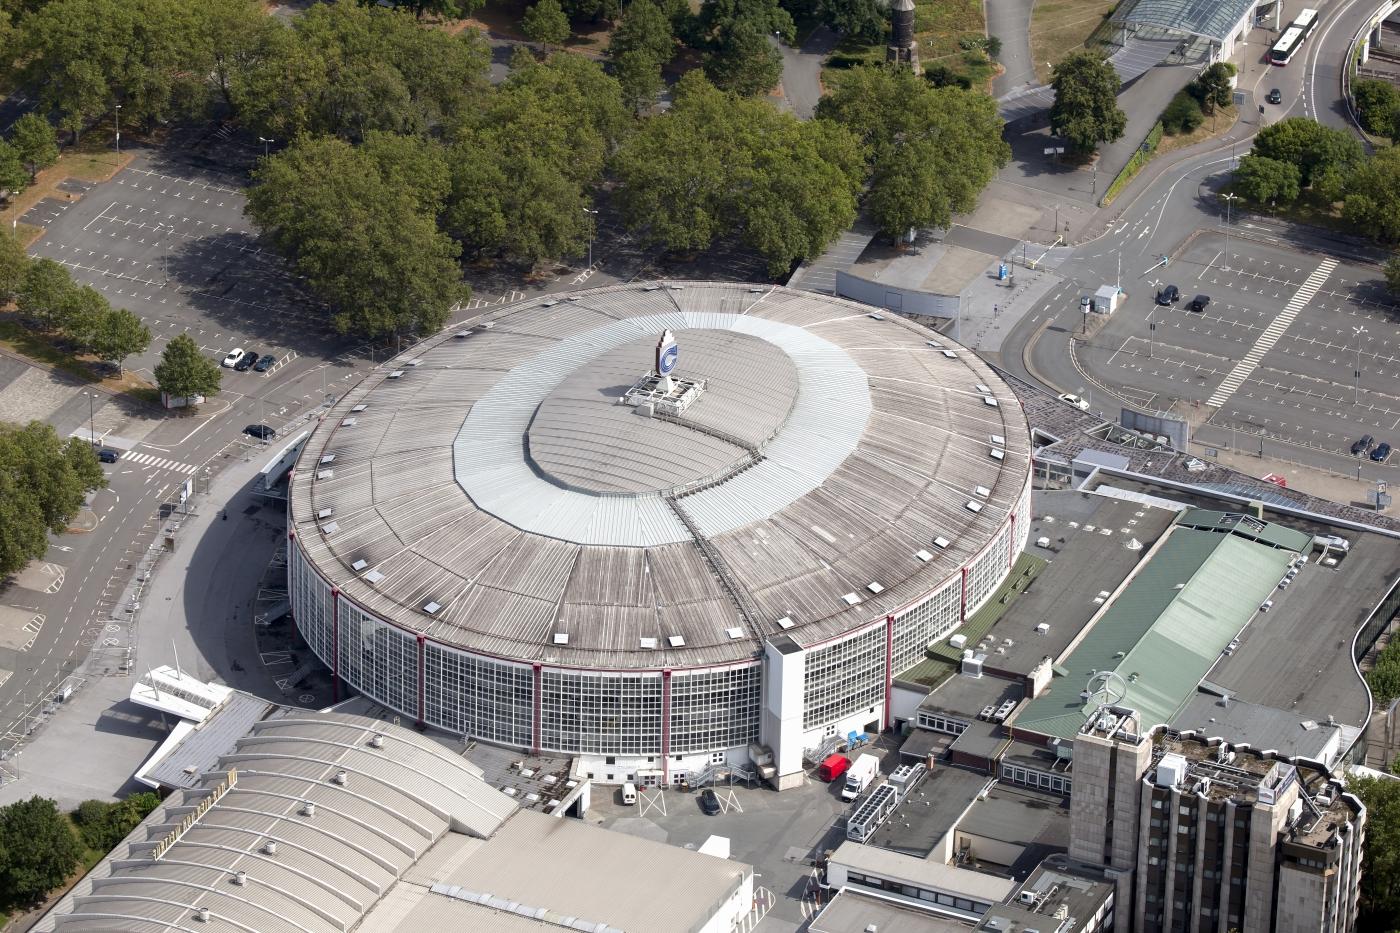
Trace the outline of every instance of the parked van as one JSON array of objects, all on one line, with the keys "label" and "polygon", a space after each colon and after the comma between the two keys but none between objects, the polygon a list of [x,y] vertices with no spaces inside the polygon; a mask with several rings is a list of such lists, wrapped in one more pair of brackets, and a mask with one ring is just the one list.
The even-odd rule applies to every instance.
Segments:
[{"label": "parked van", "polygon": [[622,785],[622,803],[625,805],[635,805],[637,800],[637,794],[635,785],[631,782],[627,782]]},{"label": "parked van", "polygon": [[841,778],[849,768],[851,763],[849,759],[840,754],[834,754],[827,757],[818,767],[817,774],[820,779],[826,782],[832,782]]}]

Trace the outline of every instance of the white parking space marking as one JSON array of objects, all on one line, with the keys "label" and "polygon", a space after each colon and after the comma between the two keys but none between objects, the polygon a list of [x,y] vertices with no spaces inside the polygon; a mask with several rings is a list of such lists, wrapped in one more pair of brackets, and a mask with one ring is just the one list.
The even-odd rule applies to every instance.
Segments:
[{"label": "white parking space marking", "polygon": [[1308,302],[1312,299],[1338,264],[1335,260],[1327,259],[1314,271],[1260,336],[1252,348],[1239,362],[1207,401],[1207,405],[1218,409],[1224,405],[1254,371],[1265,354],[1271,349]]}]

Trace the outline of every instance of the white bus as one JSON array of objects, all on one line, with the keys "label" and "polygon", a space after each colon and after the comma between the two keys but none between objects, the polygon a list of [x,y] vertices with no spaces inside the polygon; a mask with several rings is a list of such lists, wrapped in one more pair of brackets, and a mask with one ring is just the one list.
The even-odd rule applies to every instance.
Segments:
[{"label": "white bus", "polygon": [[1272,65],[1285,66],[1302,45],[1315,26],[1318,18],[1317,9],[1303,9],[1270,50],[1269,57]]}]

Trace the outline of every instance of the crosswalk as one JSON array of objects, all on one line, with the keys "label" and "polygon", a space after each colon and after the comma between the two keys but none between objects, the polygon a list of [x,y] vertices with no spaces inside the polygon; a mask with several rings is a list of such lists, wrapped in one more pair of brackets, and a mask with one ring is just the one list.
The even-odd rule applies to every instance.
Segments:
[{"label": "crosswalk", "polygon": [[149,454],[127,452],[120,460],[124,463],[131,463],[186,474],[194,474],[199,467],[168,459],[156,457]]},{"label": "crosswalk", "polygon": [[1326,259],[1313,271],[1288,302],[1281,313],[1269,324],[1249,351],[1235,366],[1207,401],[1208,406],[1221,408],[1257,368],[1264,355],[1273,347],[1306,305],[1316,294],[1338,264],[1336,260]]}]

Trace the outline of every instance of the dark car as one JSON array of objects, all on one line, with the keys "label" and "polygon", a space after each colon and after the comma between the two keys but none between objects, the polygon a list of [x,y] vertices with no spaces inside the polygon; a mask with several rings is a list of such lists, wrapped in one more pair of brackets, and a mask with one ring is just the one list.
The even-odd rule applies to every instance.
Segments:
[{"label": "dark car", "polygon": [[1156,302],[1159,305],[1166,306],[1178,301],[1180,297],[1179,289],[1174,285],[1168,284],[1157,293]]},{"label": "dark car", "polygon": [[1372,461],[1377,462],[1383,462],[1388,459],[1392,449],[1391,444],[1382,442],[1371,451],[1369,456]]},{"label": "dark car", "polygon": [[261,373],[268,371],[277,361],[276,357],[272,355],[263,355],[253,366],[254,371]]},{"label": "dark car", "polygon": [[97,456],[100,462],[107,463],[115,463],[120,459],[121,451],[107,447],[102,447],[97,452]]},{"label": "dark car", "polygon": [[1198,295],[1188,304],[1188,309],[1193,312],[1203,312],[1209,304],[1211,300],[1209,296],[1203,295]]},{"label": "dark car", "polygon": [[1353,456],[1358,456],[1369,452],[1374,444],[1374,439],[1370,434],[1365,434],[1360,438],[1351,446],[1350,451]]},{"label": "dark car", "polygon": [[1269,104],[1277,105],[1282,103],[1282,96],[1280,88],[1272,88],[1268,94],[1266,99]]},{"label": "dark car", "polygon": [[248,349],[233,367],[236,371],[243,372],[251,368],[259,360],[259,355],[257,351]]},{"label": "dark car", "polygon": [[710,788],[705,788],[699,796],[699,805],[704,812],[709,815],[716,815],[720,812],[721,808],[719,800],[714,790]]},{"label": "dark car", "polygon": [[273,438],[277,435],[275,429],[268,425],[264,424],[252,424],[245,427],[244,433],[253,437],[264,440]]}]

